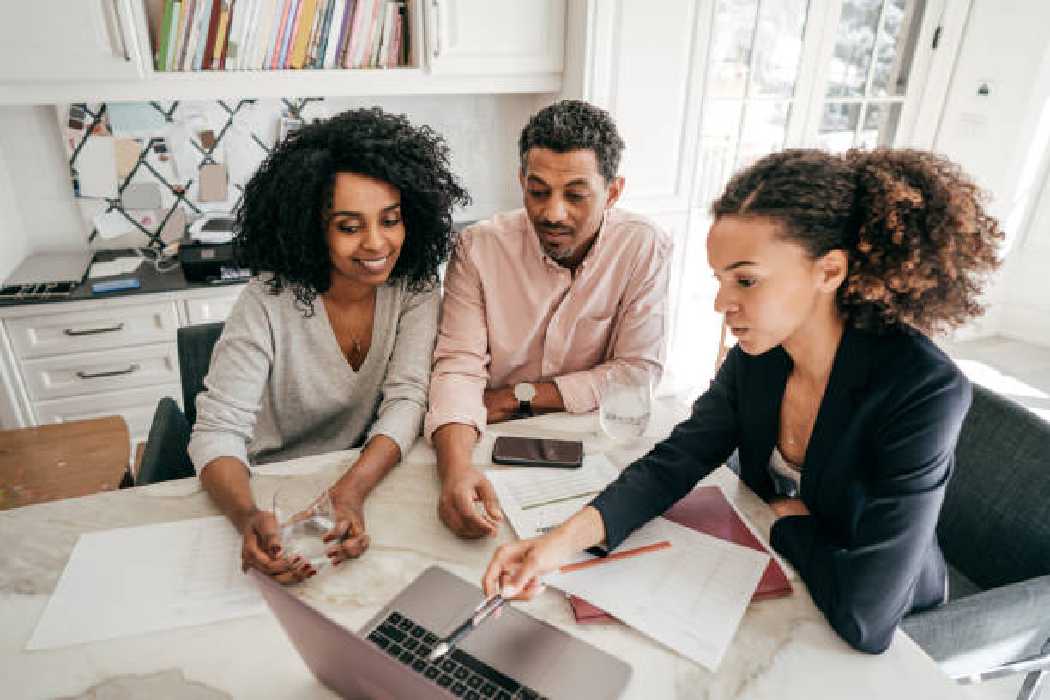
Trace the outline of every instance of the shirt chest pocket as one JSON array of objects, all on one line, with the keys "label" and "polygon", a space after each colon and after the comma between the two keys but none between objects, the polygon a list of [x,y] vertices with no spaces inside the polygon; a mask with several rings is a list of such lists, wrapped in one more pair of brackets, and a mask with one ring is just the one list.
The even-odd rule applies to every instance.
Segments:
[{"label": "shirt chest pocket", "polygon": [[571,342],[568,348],[567,362],[573,370],[580,370],[589,369],[609,358],[612,354],[609,346],[614,326],[615,316],[611,314],[603,317],[595,316],[585,316],[577,318],[572,329]]}]

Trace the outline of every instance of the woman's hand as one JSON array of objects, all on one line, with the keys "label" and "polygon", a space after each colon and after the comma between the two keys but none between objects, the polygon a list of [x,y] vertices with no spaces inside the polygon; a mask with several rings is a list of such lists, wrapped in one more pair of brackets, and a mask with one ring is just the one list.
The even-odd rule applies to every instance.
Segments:
[{"label": "woman's hand", "polygon": [[333,565],[337,565],[346,560],[359,557],[365,552],[371,541],[366,531],[363,513],[364,497],[352,491],[333,489],[330,494],[333,511],[334,528],[323,536],[323,541],[334,543],[325,550]]},{"label": "woman's hand", "polygon": [[543,575],[555,570],[570,559],[575,551],[570,538],[560,531],[555,531],[543,536],[500,546],[496,551],[483,577],[482,584],[487,597],[499,592],[506,598],[529,600],[542,591],[544,587],[540,580]]},{"label": "woman's hand", "polygon": [[809,515],[810,513],[804,503],[800,499],[794,498],[788,499],[776,499],[770,502],[770,506],[776,514],[778,518],[795,515]]},{"label": "woman's hand", "polygon": [[283,584],[297,583],[316,574],[316,570],[305,560],[297,556],[290,560],[285,557],[280,541],[277,521],[272,512],[255,509],[245,520],[241,530],[243,539],[242,546],[242,572],[254,568]]}]

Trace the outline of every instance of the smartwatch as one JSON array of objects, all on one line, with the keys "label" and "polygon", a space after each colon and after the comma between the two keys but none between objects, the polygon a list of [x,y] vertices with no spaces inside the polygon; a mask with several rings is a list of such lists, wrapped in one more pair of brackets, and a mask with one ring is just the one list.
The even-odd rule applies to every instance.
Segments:
[{"label": "smartwatch", "polygon": [[513,391],[514,396],[519,402],[518,409],[515,415],[519,417],[532,417],[534,413],[531,403],[536,394],[536,389],[534,385],[526,382],[515,384]]}]

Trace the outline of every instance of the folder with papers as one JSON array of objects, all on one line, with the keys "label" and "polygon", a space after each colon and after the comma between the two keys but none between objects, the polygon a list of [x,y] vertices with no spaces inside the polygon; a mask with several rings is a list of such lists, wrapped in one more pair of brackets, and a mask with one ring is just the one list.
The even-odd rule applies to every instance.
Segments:
[{"label": "folder with papers", "polygon": [[[718,486],[704,486],[695,489],[669,509],[663,516],[669,520],[711,536],[759,551],[768,553],[767,549],[751,531]],[[784,570],[772,556],[752,597],[752,602],[760,600],[788,595],[793,591]],[[601,609],[576,596],[568,596],[577,623],[611,622],[614,618]]]}]

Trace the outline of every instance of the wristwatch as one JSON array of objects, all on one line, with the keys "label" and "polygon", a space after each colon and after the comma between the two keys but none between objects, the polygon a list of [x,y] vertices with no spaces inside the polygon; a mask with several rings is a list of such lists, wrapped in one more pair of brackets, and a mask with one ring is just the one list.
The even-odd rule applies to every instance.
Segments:
[{"label": "wristwatch", "polygon": [[530,417],[534,415],[533,409],[531,403],[536,394],[536,389],[534,385],[526,382],[515,384],[513,391],[514,396],[519,402],[518,409],[515,415],[519,417]]}]

